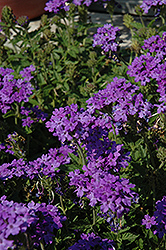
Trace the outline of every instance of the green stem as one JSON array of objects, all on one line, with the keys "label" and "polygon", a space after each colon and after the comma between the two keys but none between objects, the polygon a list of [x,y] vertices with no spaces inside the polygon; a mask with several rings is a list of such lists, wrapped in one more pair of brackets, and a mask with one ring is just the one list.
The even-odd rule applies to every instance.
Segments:
[{"label": "green stem", "polygon": [[63,203],[63,199],[61,195],[60,196],[60,202],[62,210],[64,214],[65,216],[66,214],[65,209]]},{"label": "green stem", "polygon": [[114,124],[112,124],[113,131],[114,137],[115,142],[117,140],[115,128]]},{"label": "green stem", "polygon": [[142,16],[140,16],[140,19],[143,27],[145,27],[145,26]]},{"label": "green stem", "polygon": [[72,44],[73,46],[73,41],[72,37],[70,33],[70,20],[69,23],[67,23],[66,18],[63,18],[67,32],[68,38],[68,44],[71,45]]},{"label": "green stem", "polygon": [[[31,38],[27,29],[25,29],[25,32],[28,38],[29,43],[31,48],[35,47],[34,46],[34,45]],[[34,61],[35,56],[35,52],[33,50],[32,53],[33,57],[31,57],[31,60],[35,66],[35,59]]]},{"label": "green stem", "polygon": [[[17,45],[19,44],[13,44],[14,39],[10,36],[8,38],[14,49],[17,54],[18,54],[17,46],[19,48],[21,48]],[[13,26],[12,29],[16,34],[18,37],[20,34],[17,30],[17,28],[16,30]]]},{"label": "green stem", "polygon": [[15,125],[19,124],[18,123],[18,119],[16,119],[20,116],[19,111],[19,106],[20,105],[16,104],[16,108],[15,117]]},{"label": "green stem", "polygon": [[93,209],[93,227],[96,223],[96,212],[94,206]]},{"label": "green stem", "polygon": [[17,125],[17,117],[15,117],[15,125]]},{"label": "green stem", "polygon": [[84,165],[86,165],[86,160],[81,147],[80,146],[78,142],[75,142],[77,146],[80,157],[81,156],[83,166]]},{"label": "green stem", "polygon": [[160,15],[161,20],[162,22],[162,26],[166,25],[165,24],[165,20],[164,17]]},{"label": "green stem", "polygon": [[129,62],[129,66],[132,62],[133,58],[133,51],[131,51]]},{"label": "green stem", "polygon": [[153,154],[150,147],[149,146],[146,136],[144,134],[144,140],[145,144],[147,147],[148,152],[149,152],[152,165],[152,169],[155,170],[157,169],[156,166],[155,160],[154,159]]},{"label": "green stem", "polygon": [[42,242],[40,242],[40,244],[41,250],[45,250],[44,246]]},{"label": "green stem", "polygon": [[26,240],[26,246],[28,250],[30,250],[30,247],[27,233],[24,233]]}]

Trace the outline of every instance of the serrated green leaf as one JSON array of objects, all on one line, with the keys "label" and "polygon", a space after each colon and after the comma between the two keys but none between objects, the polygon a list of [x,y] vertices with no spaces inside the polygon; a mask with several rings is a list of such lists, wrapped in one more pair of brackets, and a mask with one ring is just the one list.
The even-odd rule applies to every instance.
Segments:
[{"label": "serrated green leaf", "polygon": [[69,157],[78,164],[80,164],[80,160],[79,157],[78,157],[72,153],[69,153]]},{"label": "serrated green leaf", "polygon": [[68,48],[68,51],[67,51],[70,56],[74,58],[76,58],[77,55],[75,51],[70,48]]},{"label": "serrated green leaf", "polygon": [[123,233],[130,230],[130,227],[126,227],[126,228],[120,230],[120,233]]},{"label": "serrated green leaf", "polygon": [[134,21],[135,22],[131,22],[130,24],[133,28],[140,29],[143,27],[142,24]]},{"label": "serrated green leaf", "polygon": [[29,98],[29,103],[33,105],[38,105],[39,104],[38,101],[30,97]]},{"label": "serrated green leaf", "polygon": [[129,245],[130,244],[134,241],[135,241],[135,239],[139,237],[139,235],[135,235],[131,233],[127,232],[129,233],[123,233],[122,236],[122,240],[126,240],[130,241]]}]

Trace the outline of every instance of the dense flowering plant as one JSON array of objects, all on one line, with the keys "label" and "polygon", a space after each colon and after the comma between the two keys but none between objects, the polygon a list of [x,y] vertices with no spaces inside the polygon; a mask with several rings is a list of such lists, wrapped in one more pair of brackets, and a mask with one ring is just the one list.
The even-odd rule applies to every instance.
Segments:
[{"label": "dense flowering plant", "polygon": [[[166,239],[166,97],[166,46],[165,17],[164,10],[166,1],[143,1],[142,5],[135,9],[141,20],[137,22],[129,15],[124,15],[124,24],[131,30],[132,44],[129,49],[122,49],[119,37],[119,27],[114,27],[113,22],[102,25],[92,24],[88,7],[95,1],[88,0],[52,0],[47,2],[45,10],[54,15],[42,15],[39,29],[31,32],[28,17],[21,17],[16,19],[10,8],[4,7],[0,24],[0,166],[0,249],[36,250],[97,249],[109,250],[132,249],[165,249]],[[146,14],[151,8],[160,9],[159,18],[155,17],[147,26],[143,22],[143,10]],[[106,4],[108,12],[113,13],[114,1],[99,1]]]}]

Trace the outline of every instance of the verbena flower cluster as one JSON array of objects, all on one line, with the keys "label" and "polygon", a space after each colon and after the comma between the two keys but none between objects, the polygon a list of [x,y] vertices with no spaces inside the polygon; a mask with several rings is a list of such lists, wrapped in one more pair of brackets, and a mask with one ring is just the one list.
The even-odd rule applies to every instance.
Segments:
[{"label": "verbena flower cluster", "polygon": [[115,249],[113,245],[113,241],[111,240],[105,239],[101,239],[101,237],[94,234],[95,233],[90,233],[86,235],[87,234],[83,234],[85,233],[81,234],[81,239],[76,243],[72,246],[67,249],[70,250],[89,250],[93,248],[94,250],[97,246],[97,249],[104,250],[113,250]]},{"label": "verbena flower cluster", "polygon": [[114,124],[117,133],[118,135],[118,130],[122,128],[123,123],[127,121],[129,117],[138,114],[138,117],[146,119],[151,115],[151,110],[154,106],[148,102],[144,100],[142,93],[136,94],[135,92],[140,88],[126,81],[123,77],[122,79],[114,78],[112,82],[103,90],[101,90],[93,96],[87,101],[87,110],[78,110],[78,106],[74,104],[65,108],[55,109],[51,117],[50,121],[46,122],[46,126],[53,135],[58,137],[60,141],[65,142],[65,141],[78,140],[85,145],[87,145],[86,140],[91,141],[97,142],[98,146],[103,144],[103,142],[94,138],[98,136],[101,138],[105,138],[108,137],[108,132],[113,130],[112,125]]},{"label": "verbena flower cluster", "polygon": [[40,203],[42,204],[36,203],[36,205],[33,201],[29,203],[28,202],[27,206],[29,210],[29,213],[35,213],[36,217],[37,215],[38,220],[34,220],[36,221],[32,223],[30,228],[29,228],[28,232],[31,236],[31,237],[33,241],[35,243],[33,244],[38,246],[40,241],[45,240],[43,241],[47,244],[51,244],[53,241],[53,239],[52,239],[55,235],[54,229],[59,230],[63,225],[62,226],[62,222],[66,220],[66,216],[62,216],[58,210],[59,209],[55,206],[50,204],[48,205],[45,204],[47,203]]},{"label": "verbena flower cluster", "polygon": [[143,44],[142,49],[146,52],[150,52],[151,54],[151,55],[159,57],[161,60],[165,58],[166,54],[166,32],[163,32],[161,36],[157,35],[151,37],[145,40],[144,41],[144,46]]},{"label": "verbena flower cluster", "polygon": [[16,177],[29,178],[31,179],[38,178],[40,174],[40,176],[54,177],[59,170],[60,165],[62,164],[66,164],[70,162],[70,157],[67,155],[73,151],[66,146],[63,146],[58,149],[54,148],[49,149],[49,151],[47,154],[43,154],[41,157],[36,159],[36,160],[28,162],[22,159],[15,159],[10,163],[5,163],[0,166],[0,178],[1,180],[5,180],[13,178],[14,176]]},{"label": "verbena flower cluster", "polygon": [[46,12],[47,11],[57,13],[62,9],[65,9],[63,10],[68,11],[69,9],[69,7],[68,0],[51,0],[46,3],[46,7],[44,8]]},{"label": "verbena flower cluster", "polygon": [[22,118],[22,126],[24,127],[26,126],[31,127],[32,124],[35,123],[39,122],[41,119],[41,121],[45,121],[48,116],[48,114],[44,112],[40,109],[37,107],[39,106],[35,106],[31,108],[26,107],[25,109],[25,107],[21,107],[21,112],[20,112],[21,114],[26,116],[26,118]]},{"label": "verbena flower cluster", "polygon": [[165,31],[162,36],[157,35],[145,40],[144,44],[142,48],[146,53],[134,59],[131,65],[128,66],[128,69],[127,74],[132,77],[134,77],[135,82],[139,82],[142,84],[141,85],[145,86],[149,84],[154,80],[155,84],[154,88],[155,88],[157,93],[159,93],[158,104],[154,103],[154,108],[155,106],[158,108],[157,111],[158,113],[165,112],[166,110],[166,104],[165,106],[166,98],[166,73],[165,75],[166,67],[165,57],[166,55],[166,36]]},{"label": "verbena flower cluster", "polygon": [[0,248],[5,250],[12,246],[14,242],[13,240],[8,240],[9,235],[16,235],[20,233],[18,232],[25,232],[30,225],[36,218],[36,217],[33,213],[29,213],[29,211],[28,207],[24,204],[6,200],[6,196],[2,196],[0,199],[0,212],[1,210],[0,217],[0,238],[1,246],[4,248]]},{"label": "verbena flower cluster", "polygon": [[130,184],[128,179],[123,179],[125,178],[120,179],[119,176],[116,176],[100,168],[100,164],[94,161],[88,163],[87,166],[83,166],[84,173],[81,173],[78,169],[73,172],[69,172],[70,181],[70,185],[76,186],[76,192],[78,197],[87,197],[90,201],[89,205],[93,207],[96,205],[99,205],[102,213],[104,214],[110,212],[112,215],[115,214],[117,218],[121,218],[123,214],[128,212],[132,202],[134,202],[134,198],[138,195],[132,190],[135,186],[134,184]]},{"label": "verbena flower cluster", "polygon": [[[113,216],[114,213],[118,219],[124,214],[128,212],[131,205],[137,195],[132,189],[136,186],[129,183],[129,180],[124,178],[120,179],[119,176],[115,176],[115,173],[119,171],[122,167],[125,168],[128,164],[129,159],[128,153],[125,155],[122,149],[122,145],[118,145],[108,139],[108,131],[110,127],[106,127],[105,117],[99,114],[95,116],[93,109],[78,111],[78,106],[73,104],[70,106],[54,110],[51,119],[45,123],[51,133],[52,131],[54,136],[58,136],[59,140],[65,142],[75,142],[76,139],[82,148],[84,146],[87,151],[87,155],[86,159],[88,160],[87,165],[82,167],[83,173],[78,169],[69,173],[70,181],[69,185],[76,187],[76,193],[78,197],[85,197],[89,199],[91,206],[99,205],[102,213],[107,214],[110,210]],[[130,83],[127,87],[131,87]]]},{"label": "verbena flower cluster", "polygon": [[106,24],[102,27],[100,27],[97,29],[97,33],[94,35],[93,42],[93,47],[96,47],[97,45],[101,46],[101,49],[106,53],[110,51],[116,52],[118,48],[118,44],[116,40],[119,34],[118,32],[120,31],[118,27],[115,27],[110,24]]},{"label": "verbena flower cluster", "polygon": [[[85,143],[86,138],[88,138],[94,129],[97,128],[105,129],[109,127],[110,130],[111,126],[111,122],[109,119],[105,119],[106,117],[101,115],[97,116],[94,115],[90,110],[86,110],[82,109],[79,110],[77,104],[72,104],[71,106],[67,106],[63,108],[55,109],[52,114],[53,114],[50,119],[50,120],[46,122],[46,126],[49,130],[51,133],[52,131],[54,136],[58,136],[58,138],[62,143],[69,141],[77,140],[78,142]],[[98,133],[103,133],[103,132],[99,130]]]},{"label": "verbena flower cluster", "polygon": [[15,244],[14,240],[11,240],[9,236],[14,235],[18,235],[19,233],[23,233],[28,232],[33,240],[33,245],[39,245],[39,240],[44,240],[48,244],[52,243],[53,231],[62,227],[62,223],[67,217],[61,216],[56,206],[51,205],[47,205],[44,203],[40,203],[42,204],[36,203],[36,204],[32,201],[26,205],[26,204],[6,200],[6,196],[2,196],[0,199],[0,237],[1,249],[6,250],[10,247],[13,248]]},{"label": "verbena flower cluster", "polygon": [[166,0],[143,0],[143,3],[139,6],[145,11],[143,12],[148,13],[151,8],[156,6],[159,5],[160,6],[166,4]]},{"label": "verbena flower cluster", "polygon": [[[114,165],[114,171],[118,171],[120,167],[125,166],[125,159],[127,163],[130,160],[127,153],[125,156],[123,153],[122,145],[116,145],[116,143],[109,140],[108,137],[108,133],[111,129],[112,126],[111,119],[108,115],[104,115],[103,113],[99,114],[94,114],[95,111],[91,109],[85,110],[78,110],[77,105],[73,104],[67,107],[54,110],[50,120],[46,122],[46,126],[51,133],[52,131],[54,136],[58,136],[59,140],[64,143],[71,142],[75,144],[76,141],[81,147],[85,147],[87,154],[87,159],[93,159],[93,158],[97,159],[100,157],[105,158],[105,163],[103,164],[108,164],[109,161],[114,161],[117,163]],[[106,158],[109,154],[109,160]]]},{"label": "verbena flower cluster", "polygon": [[120,78],[119,80],[116,76],[111,83],[107,85],[107,87],[103,90],[99,90],[98,93],[94,94],[88,101],[87,99],[87,106],[92,112],[96,109],[107,113],[111,116],[113,121],[115,122],[119,125],[127,121],[129,116],[133,116],[137,113],[139,118],[145,118],[145,119],[151,115],[151,110],[153,106],[148,102],[144,100],[142,93],[136,94],[137,89],[139,91],[139,87],[128,82],[125,78]]},{"label": "verbena flower cluster", "polygon": [[0,109],[2,113],[5,113],[12,108],[12,104],[15,102],[19,103],[23,101],[28,103],[28,98],[32,93],[33,87],[30,82],[30,81],[33,77],[31,74],[31,72],[35,71],[35,67],[31,65],[30,67],[25,68],[21,71],[20,72],[21,78],[19,79],[15,78],[13,74],[14,70],[7,68],[5,69],[1,67],[0,70]]},{"label": "verbena flower cluster", "polygon": [[155,226],[156,229],[153,232],[153,233],[158,235],[159,238],[162,238],[166,232],[166,196],[164,196],[160,202],[160,200],[156,202],[156,207],[155,205],[156,211],[155,210],[154,214],[151,218],[149,215],[145,215],[143,220],[142,221],[142,225],[146,225],[146,228],[149,229],[153,226]]},{"label": "verbena flower cluster", "polygon": [[145,53],[139,57],[137,57],[133,60],[132,64],[128,66],[128,72],[129,76],[135,77],[136,82],[140,81],[143,86],[144,84],[144,86],[153,79],[154,79],[159,82],[161,80],[165,79],[165,61],[164,61],[166,53],[166,33],[164,32],[161,37],[159,35],[153,36],[148,39],[144,41],[144,45],[142,47]]},{"label": "verbena flower cluster", "polygon": [[[91,2],[96,2],[99,0],[71,0],[73,1],[67,0],[51,0],[46,3],[45,11],[53,12],[57,14],[58,12],[59,14],[60,10],[69,11],[70,7],[70,3],[72,3],[76,6],[85,5],[88,7],[93,3]],[[105,0],[104,1],[105,3]]]},{"label": "verbena flower cluster", "polygon": [[145,86],[148,83],[153,79],[157,80],[155,81],[160,81],[163,77],[165,78],[164,72],[165,72],[166,65],[165,61],[164,63],[161,62],[161,58],[160,58],[157,56],[152,56],[149,52],[145,55],[141,55],[140,57],[136,57],[133,61],[131,65],[128,66],[128,72],[129,76],[134,77],[136,82],[141,82],[141,85]]}]

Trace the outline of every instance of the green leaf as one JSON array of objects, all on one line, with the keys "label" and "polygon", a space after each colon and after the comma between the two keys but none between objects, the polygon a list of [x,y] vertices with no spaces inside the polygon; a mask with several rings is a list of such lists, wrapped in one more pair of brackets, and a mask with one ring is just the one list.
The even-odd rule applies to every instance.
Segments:
[{"label": "green leaf", "polygon": [[80,158],[73,154],[74,153],[69,153],[69,157],[76,163],[80,165]]},{"label": "green leaf", "polygon": [[27,126],[26,125],[25,130],[27,134],[31,134],[33,131]]},{"label": "green leaf", "polygon": [[157,21],[156,20],[159,18],[157,17],[155,18],[151,21],[149,23],[147,26],[148,28],[151,27],[152,27],[153,23]]},{"label": "green leaf", "polygon": [[47,84],[46,83],[45,79],[44,78],[42,73],[39,73],[37,77],[38,77],[38,79],[40,86]]},{"label": "green leaf", "polygon": [[29,103],[33,105],[38,105],[39,104],[38,101],[30,97],[29,98]]},{"label": "green leaf", "polygon": [[55,52],[55,50],[52,51],[52,52],[54,59],[59,60],[60,58],[59,54]]},{"label": "green leaf", "polygon": [[130,227],[126,227],[126,228],[120,230],[120,233],[123,233],[130,230]]},{"label": "green leaf", "polygon": [[143,27],[142,24],[134,21],[135,22],[133,22],[130,24],[133,28],[140,29]]},{"label": "green leaf", "polygon": [[69,91],[70,89],[69,84],[65,81],[64,83],[65,91]]},{"label": "green leaf", "polygon": [[135,239],[139,237],[139,235],[135,235],[131,233],[127,232],[129,233],[123,233],[122,236],[122,240],[126,240],[130,241],[129,245],[130,244],[134,241],[135,241]]},{"label": "green leaf", "polygon": [[78,57],[77,56],[76,52],[73,50],[72,49],[70,46],[67,51],[70,56],[74,58]]},{"label": "green leaf", "polygon": [[139,245],[140,249],[143,249],[144,247],[143,239],[141,237],[139,240]]},{"label": "green leaf", "polygon": [[43,92],[46,94],[49,94],[51,91],[52,90],[54,89],[54,86],[50,85],[48,85],[43,88]]}]

